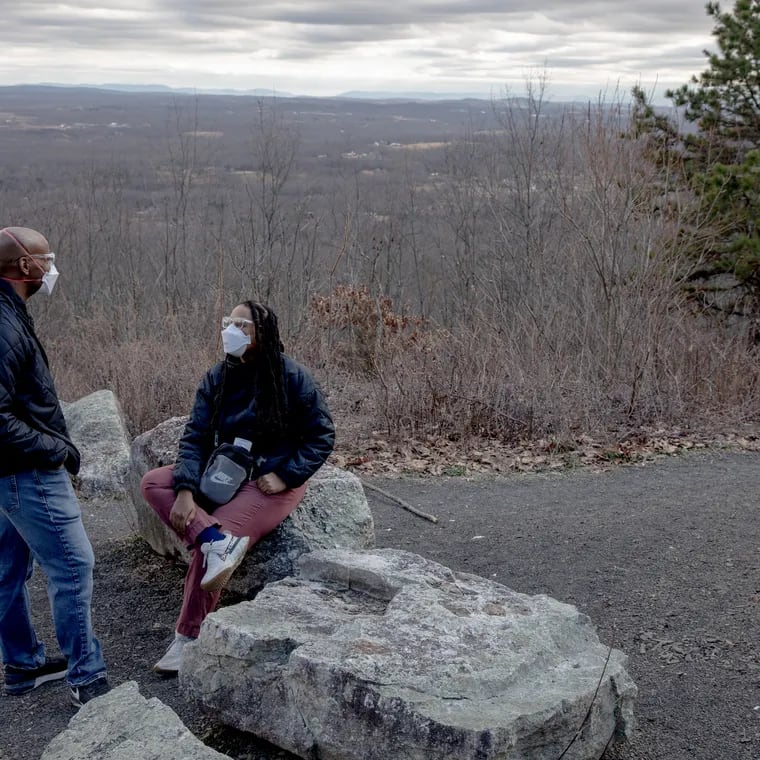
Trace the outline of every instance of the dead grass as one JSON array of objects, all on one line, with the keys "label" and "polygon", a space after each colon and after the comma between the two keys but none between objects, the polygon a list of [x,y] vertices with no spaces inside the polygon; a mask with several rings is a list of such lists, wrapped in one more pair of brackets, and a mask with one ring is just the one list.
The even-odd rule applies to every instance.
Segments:
[{"label": "dead grass", "polygon": [[[366,289],[338,288],[329,299],[317,299],[298,352],[309,366],[318,367],[338,423],[338,445],[333,458],[337,464],[369,473],[414,472],[453,474],[559,468],[580,465],[607,466],[711,445],[755,448],[759,421],[755,400],[760,368],[757,352],[748,348],[743,338],[679,313],[667,316],[659,331],[631,330],[624,334],[614,367],[586,357],[594,346],[576,346],[563,324],[557,342],[505,339],[481,324],[455,334],[416,318],[396,314],[389,299],[373,299]],[[647,314],[641,313],[637,324],[646,328]]]},{"label": "dead grass", "polygon": [[[651,340],[665,343],[642,344],[642,332],[633,330],[625,336],[614,367],[586,358],[593,346],[577,347],[563,326],[566,343],[505,336],[478,323],[454,333],[421,318],[398,313],[390,299],[373,297],[367,288],[342,288],[312,302],[310,316],[288,351],[309,366],[325,388],[338,428],[338,441],[333,462],[361,472],[419,472],[453,474],[567,467],[582,464],[599,466],[710,445],[755,446],[758,418],[756,398],[760,369],[757,352],[748,349],[742,337],[676,314]],[[107,311],[74,320],[74,329],[60,330],[48,344],[60,395],[70,401],[100,388],[112,388],[121,402],[131,435],[137,435],[169,417],[188,413],[202,373],[219,358],[216,326],[188,314],[141,326],[137,314],[124,314],[129,329],[121,329]]]},{"label": "dead grass", "polygon": [[62,399],[73,400],[104,387],[113,390],[119,400],[131,435],[136,436],[170,417],[188,414],[201,376],[215,361],[216,353],[213,334],[206,336],[191,332],[186,321],[165,318],[151,334],[126,334],[114,329],[113,319],[102,313],[76,320],[74,328],[59,335],[51,345],[49,351],[54,363],[57,387]]}]

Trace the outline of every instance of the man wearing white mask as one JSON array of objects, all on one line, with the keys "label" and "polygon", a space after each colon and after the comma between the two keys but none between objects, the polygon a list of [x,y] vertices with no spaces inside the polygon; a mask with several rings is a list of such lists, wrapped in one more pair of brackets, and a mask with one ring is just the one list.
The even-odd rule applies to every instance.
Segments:
[{"label": "man wearing white mask", "polygon": [[[58,275],[47,239],[37,231],[22,226],[0,229],[0,648],[5,669],[5,692],[10,695],[21,695],[47,682],[67,678],[70,689],[70,701],[77,707],[110,689],[101,650],[91,624],[93,552],[82,522],[80,508],[69,478],[79,470],[80,456],[69,436],[44,351],[25,303],[35,293],[51,294]],[[27,586],[35,559],[48,577],[48,590],[57,638],[64,657],[48,657],[31,624]]]},{"label": "man wearing white mask", "polygon": [[221,322],[225,359],[207,371],[201,382],[180,444],[176,464],[147,472],[142,481],[142,494],[160,518],[191,546],[192,558],[185,580],[182,605],[173,642],[153,669],[162,675],[177,675],[184,646],[197,637],[203,620],[217,605],[221,590],[244,557],[247,549],[275,528],[297,507],[305,492],[306,482],[328,458],[334,444],[334,425],[320,388],[306,368],[284,354],[274,310],[251,300],[236,306]]}]

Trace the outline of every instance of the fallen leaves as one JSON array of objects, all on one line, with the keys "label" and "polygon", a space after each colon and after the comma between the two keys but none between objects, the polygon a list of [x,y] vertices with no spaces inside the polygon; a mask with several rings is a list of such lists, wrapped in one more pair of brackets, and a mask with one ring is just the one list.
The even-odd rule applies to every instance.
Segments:
[{"label": "fallen leaves", "polygon": [[541,438],[511,446],[494,439],[476,439],[453,441],[445,437],[428,436],[420,440],[395,441],[378,430],[363,435],[354,430],[351,439],[342,439],[329,460],[335,465],[361,474],[393,476],[409,475],[464,476],[552,471],[581,467],[602,470],[621,464],[641,464],[666,456],[674,456],[686,451],[710,448],[726,448],[760,452],[760,434],[725,433],[710,435],[674,429],[641,429],[610,434],[605,438],[584,433],[571,437]]}]

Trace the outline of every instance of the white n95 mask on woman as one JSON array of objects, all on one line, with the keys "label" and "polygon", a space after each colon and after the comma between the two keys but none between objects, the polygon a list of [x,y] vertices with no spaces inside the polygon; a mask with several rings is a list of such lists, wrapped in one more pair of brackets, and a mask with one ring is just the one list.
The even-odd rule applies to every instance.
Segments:
[{"label": "white n95 mask on woman", "polygon": [[221,331],[223,346],[225,353],[235,357],[241,357],[251,343],[251,338],[239,328],[234,325],[230,325]]}]

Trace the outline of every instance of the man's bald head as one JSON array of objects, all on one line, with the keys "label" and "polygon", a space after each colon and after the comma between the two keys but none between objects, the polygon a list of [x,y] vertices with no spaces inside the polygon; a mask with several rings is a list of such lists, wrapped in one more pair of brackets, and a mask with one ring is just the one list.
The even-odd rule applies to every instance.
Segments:
[{"label": "man's bald head", "polygon": [[[0,278],[8,282],[18,296],[25,301],[42,288],[45,275],[49,272],[52,266],[52,256],[48,257],[49,262],[41,263],[46,255],[51,253],[47,239],[40,233],[27,227],[7,227],[0,229]],[[53,286],[49,286],[48,293]]]},{"label": "man's bald head", "polygon": [[0,230],[0,271],[23,256],[29,256],[45,254],[50,252],[48,241],[42,234],[32,229],[24,227],[7,227]]}]

